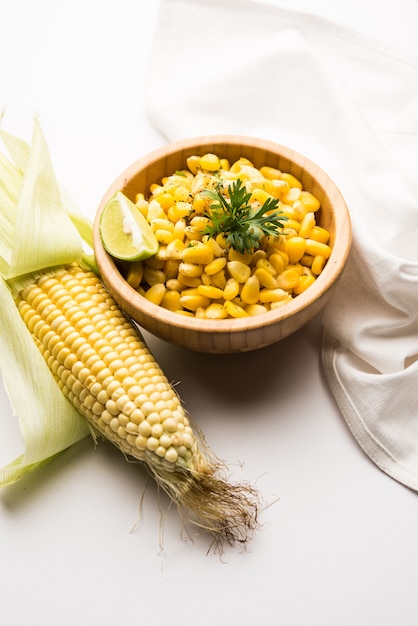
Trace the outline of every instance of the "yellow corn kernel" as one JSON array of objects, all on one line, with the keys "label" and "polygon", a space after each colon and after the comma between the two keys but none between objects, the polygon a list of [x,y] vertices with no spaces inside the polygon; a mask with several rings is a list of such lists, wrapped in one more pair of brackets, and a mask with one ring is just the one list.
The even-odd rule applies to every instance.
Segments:
[{"label": "yellow corn kernel", "polygon": [[162,307],[174,312],[181,308],[180,299],[180,295],[179,291],[171,290],[166,290],[160,304]]},{"label": "yellow corn kernel", "polygon": [[145,265],[143,279],[149,286],[153,286],[155,284],[161,283],[165,284],[166,277],[163,271],[146,266]]},{"label": "yellow corn kernel", "polygon": [[214,286],[206,285],[203,284],[198,287],[197,288],[198,294],[199,294],[211,299],[216,300],[223,298],[223,290]]},{"label": "yellow corn kernel", "polygon": [[283,196],[283,201],[287,204],[294,205],[297,200],[298,202],[300,195],[301,191],[299,187],[290,187],[289,191],[285,194]]},{"label": "yellow corn kernel", "polygon": [[240,286],[239,282],[234,278],[231,278],[226,281],[225,287],[223,291],[223,297],[227,300],[232,300],[239,294]]},{"label": "yellow corn kernel", "polygon": [[185,237],[185,232],[187,225],[186,221],[183,219],[179,219],[181,220],[176,221],[174,225],[173,232],[173,238],[176,239],[183,241]]},{"label": "yellow corn kernel", "polygon": [[284,227],[283,232],[283,233],[291,229],[292,230],[296,233],[299,233],[300,228],[301,224],[299,220],[290,218],[284,222],[285,229]]},{"label": "yellow corn kernel", "polygon": [[211,277],[208,275],[203,271],[203,272],[200,277],[200,279],[203,285],[212,285],[213,287],[213,283]]},{"label": "yellow corn kernel", "polygon": [[222,257],[225,253],[225,249],[219,245],[219,243],[212,237],[207,236],[209,235],[204,235],[202,239],[203,242],[211,248],[214,255],[214,257]]},{"label": "yellow corn kernel", "polygon": [[137,194],[135,204],[144,217],[147,218],[148,214],[148,201],[144,199],[144,198],[143,194]]},{"label": "yellow corn kernel", "polygon": [[329,245],[323,243],[312,239],[306,239],[306,250],[307,254],[314,256],[320,255],[328,259],[331,253],[331,249]]},{"label": "yellow corn kernel", "polygon": [[251,268],[247,265],[239,261],[228,261],[227,264],[227,269],[231,277],[235,279],[239,283],[243,283],[250,277],[251,273]]},{"label": "yellow corn kernel", "polygon": [[167,244],[166,255],[166,259],[173,259],[178,260],[182,259],[182,254],[186,246],[182,240],[178,239],[173,239],[173,241]]},{"label": "yellow corn kernel", "polygon": [[223,304],[215,302],[213,302],[206,308],[205,313],[205,318],[210,319],[216,320],[228,318],[228,314]]},{"label": "yellow corn kernel", "polygon": [[306,241],[303,237],[295,236],[288,239],[287,244],[287,253],[289,257],[289,263],[293,264],[297,263],[302,257],[305,253],[306,249]]},{"label": "yellow corn kernel", "polygon": [[293,290],[298,283],[300,275],[298,271],[294,269],[290,269],[288,270],[284,270],[277,278],[277,288],[288,290]]},{"label": "yellow corn kernel", "polygon": [[227,282],[227,278],[224,269],[223,269],[211,275],[211,279],[214,286],[218,287],[224,290]]},{"label": "yellow corn kernel", "polygon": [[222,234],[218,234],[215,239],[216,243],[224,250],[228,248],[228,244],[226,240],[226,237]]},{"label": "yellow corn kernel", "polygon": [[268,166],[262,166],[260,169],[260,173],[267,179],[273,180],[275,179],[279,179],[281,175],[281,171],[276,168],[275,168]]},{"label": "yellow corn kernel", "polygon": [[198,216],[193,217],[190,222],[190,225],[195,231],[202,232],[211,224],[211,222],[209,218],[205,216],[201,215],[196,215]]},{"label": "yellow corn kernel", "polygon": [[167,212],[168,208],[174,205],[175,201],[172,195],[168,193],[165,192],[160,194],[156,197],[157,202],[161,205],[165,212]]},{"label": "yellow corn kernel", "polygon": [[196,278],[200,277],[203,271],[203,266],[199,264],[192,263],[186,262],[180,262],[178,270],[179,272],[179,276],[185,277]]},{"label": "yellow corn kernel", "polygon": [[299,295],[315,282],[315,277],[311,275],[305,274],[301,276],[300,276],[299,280],[296,286],[294,287],[293,292],[295,295]]},{"label": "yellow corn kernel", "polygon": [[322,227],[315,225],[310,232],[309,237],[311,239],[313,239],[322,243],[327,244],[329,240],[330,236],[330,234],[328,230]]},{"label": "yellow corn kernel", "polygon": [[313,259],[312,261],[311,268],[312,273],[318,276],[322,271],[325,265],[326,261],[325,257],[321,255],[316,255]]},{"label": "yellow corn kernel", "polygon": [[193,242],[202,240],[202,233],[194,229],[189,225],[187,225],[184,230],[184,234],[185,236],[188,241],[193,241]]},{"label": "yellow corn kernel", "polygon": [[199,158],[199,166],[204,170],[212,172],[219,170],[221,166],[220,161],[218,156],[214,154],[208,153]]},{"label": "yellow corn kernel", "polygon": [[189,188],[182,183],[176,185],[172,191],[172,196],[175,202],[187,202],[190,196],[190,192]]},{"label": "yellow corn kernel", "polygon": [[303,190],[302,189],[299,200],[305,205],[307,211],[311,211],[313,212],[317,211],[320,207],[320,203],[318,199],[311,193],[307,191]]},{"label": "yellow corn kernel", "polygon": [[257,188],[255,188],[251,193],[251,197],[250,201],[254,201],[259,202],[263,204],[268,200],[272,200],[273,196],[269,193],[263,189]]},{"label": "yellow corn kernel", "polygon": [[260,284],[258,278],[254,275],[249,277],[242,287],[240,296],[242,301],[246,304],[252,305],[257,303],[259,299],[260,289]]},{"label": "yellow corn kernel", "polygon": [[161,229],[166,230],[170,231],[168,232],[173,232],[174,227],[172,222],[168,219],[166,217],[162,218],[161,217],[157,217],[150,220],[149,221],[151,227],[154,232]]},{"label": "yellow corn kernel", "polygon": [[183,283],[176,278],[171,278],[166,281],[165,285],[168,291],[169,290],[178,291],[180,292],[183,288],[184,290],[184,283]]},{"label": "yellow corn kernel", "polygon": [[277,179],[271,181],[270,192],[273,196],[275,198],[281,201],[286,197],[290,189],[289,185],[286,181],[282,180],[275,180]]},{"label": "yellow corn kernel", "polygon": [[191,155],[193,156],[189,156],[186,160],[187,166],[191,172],[192,174],[196,175],[200,167],[200,157],[196,155]]},{"label": "yellow corn kernel", "polygon": [[186,263],[190,263],[197,264],[206,265],[212,262],[213,258],[213,252],[211,247],[205,243],[201,242],[197,242],[193,245],[186,246],[182,253],[182,260]]},{"label": "yellow corn kernel", "polygon": [[280,179],[288,183],[291,188],[297,188],[301,190],[302,188],[302,184],[296,177],[289,173],[286,173],[282,172],[280,176]]},{"label": "yellow corn kernel", "polygon": [[127,281],[129,285],[135,289],[137,289],[141,282],[143,277],[144,268],[142,262],[134,262],[129,265],[126,277],[126,281]]},{"label": "yellow corn kernel", "polygon": [[181,220],[189,215],[192,209],[192,205],[190,203],[186,202],[179,201],[174,204],[168,208],[167,213],[167,217],[174,225],[177,221]]},{"label": "yellow corn kernel", "polygon": [[167,259],[164,265],[163,271],[166,277],[166,281],[173,278],[176,278],[178,274],[178,270],[180,261],[175,259]]},{"label": "yellow corn kernel", "polygon": [[224,306],[225,309],[229,316],[230,316],[234,318],[238,318],[247,317],[248,315],[244,308],[243,308],[237,304],[229,300],[226,300]]},{"label": "yellow corn kernel", "polygon": [[196,288],[201,284],[201,280],[200,276],[198,277],[189,276],[182,274],[179,273],[177,278],[181,285],[183,290],[185,287],[190,288]]},{"label": "yellow corn kernel", "polygon": [[210,276],[217,273],[223,269],[226,265],[227,261],[225,257],[219,257],[214,259],[205,266],[205,273]]},{"label": "yellow corn kernel", "polygon": [[232,248],[231,247],[228,253],[228,257],[229,261],[237,261],[243,264],[248,265],[251,263],[253,257],[252,253],[242,253]]},{"label": "yellow corn kernel", "polygon": [[154,233],[156,238],[159,243],[166,246],[167,245],[173,241],[173,232],[169,230],[161,229],[157,229]]},{"label": "yellow corn kernel", "polygon": [[313,261],[313,257],[310,255],[304,254],[300,261],[300,262],[304,267],[308,267],[311,268]]},{"label": "yellow corn kernel", "polygon": [[266,313],[268,309],[265,305],[257,303],[255,304],[246,305],[244,309],[248,315],[253,316],[254,316]]},{"label": "yellow corn kernel", "polygon": [[311,230],[315,227],[316,221],[315,216],[313,212],[307,212],[302,219],[299,231],[299,236],[307,238],[310,237]]},{"label": "yellow corn kernel", "polygon": [[270,303],[279,302],[283,300],[288,300],[288,293],[286,290],[279,288],[273,289],[264,289],[260,290],[260,303]]},{"label": "yellow corn kernel", "polygon": [[166,291],[165,285],[161,283],[157,283],[152,285],[149,289],[145,291],[144,297],[151,302],[156,305],[160,305],[164,295]]},{"label": "yellow corn kernel", "polygon": [[261,268],[266,270],[273,276],[275,276],[283,271],[285,267],[288,263],[288,256],[287,259],[287,263],[285,263],[282,252],[275,252],[270,254],[268,258],[265,262],[260,262],[260,264],[257,264],[257,268]]},{"label": "yellow corn kernel", "polygon": [[150,200],[148,207],[147,219],[151,223],[152,220],[158,218],[166,218],[166,214],[164,210],[157,200]]},{"label": "yellow corn kernel", "polygon": [[260,285],[265,288],[272,289],[276,288],[276,281],[273,274],[268,271],[262,267],[258,267],[254,272],[254,276],[256,276],[258,280]]},{"label": "yellow corn kernel", "polygon": [[210,207],[212,202],[211,198],[199,192],[195,196],[192,203],[192,210],[197,214],[202,214],[206,212]]},{"label": "yellow corn kernel", "polygon": [[210,302],[209,298],[206,297],[199,294],[188,294],[180,296],[180,304],[186,309],[190,311],[195,311],[199,308],[203,308],[205,309],[209,306]]}]

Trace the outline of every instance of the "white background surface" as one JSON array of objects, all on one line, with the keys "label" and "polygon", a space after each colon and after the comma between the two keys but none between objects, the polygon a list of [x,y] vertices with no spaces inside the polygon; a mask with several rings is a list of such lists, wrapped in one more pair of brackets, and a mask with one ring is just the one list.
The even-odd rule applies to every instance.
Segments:
[{"label": "white background surface", "polygon": [[[418,619],[418,497],[379,471],[358,447],[337,410],[322,377],[319,361],[320,324],[316,319],[303,330],[275,346],[252,354],[204,357],[171,346],[143,333],[169,379],[180,382],[178,389],[188,409],[202,427],[213,450],[229,462],[234,479],[255,481],[268,501],[280,499],[260,514],[263,528],[244,551],[228,549],[222,557],[206,553],[208,545],[204,536],[186,542],[175,510],[166,513],[167,500],[159,499],[153,483],[147,486],[141,519],[136,526],[139,501],[146,482],[145,473],[107,444],[95,449],[88,438],[53,462],[0,493],[0,620],[6,626],[41,623],[47,626],[122,623],[177,626],[183,623],[282,626],[416,626]],[[0,0],[1,15],[0,60],[0,107],[6,106],[3,128],[30,141],[33,114],[38,111],[59,179],[70,191],[84,213],[93,217],[100,199],[110,182],[132,161],[165,142],[148,123],[144,103],[144,85],[158,9],[158,2],[123,0],[116,2]],[[278,5],[314,11],[392,42],[417,55],[418,2],[414,0],[347,2],[274,0]],[[22,450],[18,429],[3,388],[0,384],[0,466],[15,458]]]}]

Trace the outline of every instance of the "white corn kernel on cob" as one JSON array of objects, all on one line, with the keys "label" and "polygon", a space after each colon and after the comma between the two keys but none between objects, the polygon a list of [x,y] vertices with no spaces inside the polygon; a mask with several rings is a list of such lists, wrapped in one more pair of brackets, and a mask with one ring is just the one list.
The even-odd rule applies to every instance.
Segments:
[{"label": "white corn kernel on cob", "polygon": [[19,312],[63,393],[101,436],[115,444],[126,455],[144,462],[155,478],[177,505],[182,516],[210,532],[217,543],[245,542],[257,526],[258,496],[256,490],[247,485],[231,485],[223,476],[225,466],[211,454],[197,428],[193,428],[179,398],[148,349],[140,333],[119,308],[96,274],[75,264],[63,269],[44,274],[22,290],[16,298]]}]

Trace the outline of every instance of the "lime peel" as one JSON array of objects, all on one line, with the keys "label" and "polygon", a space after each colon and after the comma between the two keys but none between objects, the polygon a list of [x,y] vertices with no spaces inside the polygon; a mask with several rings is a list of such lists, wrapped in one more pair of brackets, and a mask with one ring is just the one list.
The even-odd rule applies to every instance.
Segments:
[{"label": "lime peel", "polygon": [[127,261],[142,261],[158,253],[159,244],[151,226],[135,204],[121,191],[117,191],[105,206],[100,217],[99,230],[102,243],[106,251],[114,258]]}]

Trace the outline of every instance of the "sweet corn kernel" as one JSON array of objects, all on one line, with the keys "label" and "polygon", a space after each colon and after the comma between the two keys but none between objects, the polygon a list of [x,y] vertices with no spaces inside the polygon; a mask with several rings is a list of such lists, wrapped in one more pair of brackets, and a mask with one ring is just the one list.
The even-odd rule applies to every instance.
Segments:
[{"label": "sweet corn kernel", "polygon": [[265,305],[257,303],[258,304],[252,304],[245,306],[245,310],[248,315],[253,316],[254,316],[266,313],[268,309]]},{"label": "sweet corn kernel", "polygon": [[182,240],[175,238],[173,241],[167,244],[166,257],[168,259],[173,259],[178,260],[182,259],[182,254],[185,249],[185,244]]},{"label": "sweet corn kernel", "polygon": [[220,257],[216,258],[207,264],[205,268],[205,273],[210,276],[211,275],[215,274],[222,270],[226,265],[227,261],[225,257]]},{"label": "sweet corn kernel", "polygon": [[214,300],[221,299],[223,296],[223,290],[217,287],[202,284],[197,288],[198,294],[202,295],[206,297]]},{"label": "sweet corn kernel", "polygon": [[183,219],[189,215],[192,209],[192,205],[187,202],[181,202],[179,201],[168,208],[167,212],[167,216],[170,221],[174,224],[179,220]]},{"label": "sweet corn kernel", "polygon": [[199,160],[199,166],[203,169],[212,172],[217,171],[221,168],[219,157],[213,154],[209,153],[202,156]]},{"label": "sweet corn kernel", "polygon": [[164,295],[166,291],[165,285],[162,283],[157,283],[152,285],[149,289],[145,291],[144,297],[151,302],[156,305],[160,305]]},{"label": "sweet corn kernel", "polygon": [[231,278],[227,280],[223,293],[225,300],[232,300],[239,294],[240,286],[238,281],[234,278]]},{"label": "sweet corn kernel", "polygon": [[317,255],[313,258],[312,262],[311,267],[312,274],[319,275],[322,271],[325,265],[326,261],[325,257],[321,255]]},{"label": "sweet corn kernel", "polygon": [[270,303],[279,302],[283,300],[288,300],[288,295],[289,295],[287,291],[280,288],[273,289],[264,289],[260,290],[260,303]]},{"label": "sweet corn kernel", "polygon": [[320,242],[326,244],[328,243],[330,236],[330,235],[329,231],[322,227],[315,225],[310,232],[309,237],[309,238]]},{"label": "sweet corn kernel", "polygon": [[161,283],[164,284],[166,280],[166,277],[163,271],[145,266],[144,273],[143,277],[145,282],[150,286]]},{"label": "sweet corn kernel", "polygon": [[192,245],[186,246],[182,253],[182,260],[187,263],[199,264],[206,265],[210,263],[213,259],[213,252],[210,246],[203,242],[199,242]]},{"label": "sweet corn kernel", "polygon": [[288,290],[293,290],[298,283],[300,275],[299,272],[293,269],[285,270],[277,277],[277,287],[281,289]]},{"label": "sweet corn kernel", "polygon": [[203,271],[203,266],[199,264],[190,263],[186,262],[180,262],[179,267],[179,276],[185,277],[196,278],[200,277]]},{"label": "sweet corn kernel", "polygon": [[316,223],[315,216],[313,212],[307,212],[302,219],[299,231],[299,236],[307,238],[310,234]]},{"label": "sweet corn kernel", "polygon": [[295,236],[288,239],[287,244],[287,253],[289,257],[289,262],[292,264],[297,263],[301,259],[305,252],[306,248],[306,241],[303,237]]},{"label": "sweet corn kernel", "polygon": [[210,302],[209,298],[206,297],[199,294],[194,295],[184,295],[180,297],[180,304],[186,309],[190,311],[195,311],[199,308],[203,308],[205,309],[209,306]]},{"label": "sweet corn kernel", "polygon": [[227,300],[224,305],[224,307],[227,312],[230,316],[234,318],[238,318],[247,317],[248,315],[244,308],[229,300]]},{"label": "sweet corn kernel", "polygon": [[257,303],[259,299],[260,289],[260,284],[258,278],[254,275],[250,276],[244,284],[242,288],[240,296],[243,302],[250,305],[253,305]]},{"label": "sweet corn kernel", "polygon": [[171,230],[161,229],[157,229],[154,233],[156,238],[159,243],[163,245],[167,245],[173,241],[173,233]]},{"label": "sweet corn kernel", "polygon": [[227,264],[227,268],[230,275],[233,278],[239,283],[243,283],[250,277],[251,273],[251,268],[247,265],[239,261],[228,261]]},{"label": "sweet corn kernel", "polygon": [[312,239],[306,239],[306,252],[313,256],[321,255],[328,259],[331,253],[331,249],[328,245]]},{"label": "sweet corn kernel", "polygon": [[295,295],[299,295],[315,282],[315,277],[311,275],[306,274],[301,276],[300,276],[299,280],[296,286],[294,287],[293,292]]},{"label": "sweet corn kernel", "polygon": [[280,179],[288,183],[291,188],[297,188],[301,190],[302,189],[302,185],[301,183],[296,177],[289,173],[285,173],[283,171],[280,175]]},{"label": "sweet corn kernel", "polygon": [[261,174],[266,178],[271,180],[278,179],[279,179],[281,175],[281,171],[276,168],[275,168],[268,166],[262,166],[260,169]]},{"label": "sweet corn kernel", "polygon": [[178,291],[170,290],[166,290],[160,303],[162,307],[174,312],[181,307],[180,300],[180,294]]},{"label": "sweet corn kernel", "polygon": [[273,274],[268,271],[262,267],[258,267],[254,272],[254,276],[256,276],[258,280],[260,285],[265,288],[272,289],[276,288],[276,281]]},{"label": "sweet corn kernel", "polygon": [[144,269],[142,262],[135,262],[130,264],[127,272],[126,279],[129,285],[135,289],[137,289],[142,281]]},{"label": "sweet corn kernel", "polygon": [[311,211],[314,212],[318,210],[320,206],[320,203],[318,199],[311,193],[305,190],[302,190],[300,196],[300,200],[305,206],[307,211]]},{"label": "sweet corn kernel", "polygon": [[228,314],[223,304],[214,302],[214,303],[209,304],[205,311],[205,317],[208,319],[218,320],[219,319],[224,319],[228,317]]}]

